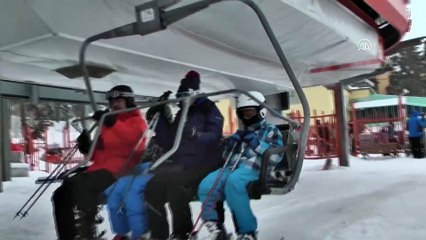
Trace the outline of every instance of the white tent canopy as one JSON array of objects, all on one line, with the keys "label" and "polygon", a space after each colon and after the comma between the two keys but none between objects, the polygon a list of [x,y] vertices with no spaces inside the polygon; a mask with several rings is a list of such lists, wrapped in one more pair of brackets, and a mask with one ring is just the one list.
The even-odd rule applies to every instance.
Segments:
[{"label": "white tent canopy", "polygon": [[[114,72],[102,78],[91,80],[94,90],[105,91],[114,85],[123,83],[131,85],[139,95],[155,96],[167,89],[175,90],[186,72],[191,69],[198,70],[202,76],[202,89],[207,92],[232,88],[247,90],[257,89],[267,94],[290,90],[292,86],[254,12],[242,2],[226,2],[213,4],[209,8],[170,26],[166,30],[146,36],[134,36],[96,42],[89,46],[86,59],[89,64],[111,68]],[[59,68],[77,65],[79,49],[83,40],[98,33],[135,21],[134,6],[148,1],[144,0],[31,0],[0,1],[0,28],[2,32],[0,39],[0,79],[19,81],[27,81],[51,85],[84,88],[82,77],[70,79],[54,71]],[[382,52],[377,32],[342,6],[336,1],[284,0],[255,0],[267,17],[276,36],[292,66],[302,86],[310,86],[334,83],[342,79],[373,71],[378,65]],[[327,69],[318,73],[310,73],[314,69],[346,63],[348,67],[335,70]],[[358,48],[361,40],[369,43],[368,51]],[[177,6],[185,5],[196,0],[183,0]],[[361,64],[367,61],[374,64]]]}]

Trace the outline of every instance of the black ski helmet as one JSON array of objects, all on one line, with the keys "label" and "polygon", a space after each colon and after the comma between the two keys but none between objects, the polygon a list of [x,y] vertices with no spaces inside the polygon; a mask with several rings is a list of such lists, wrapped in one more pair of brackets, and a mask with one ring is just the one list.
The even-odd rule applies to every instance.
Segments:
[{"label": "black ski helmet", "polygon": [[121,98],[125,100],[127,109],[128,108],[134,107],[136,106],[135,101],[133,90],[128,86],[126,85],[117,85],[112,88],[107,92],[105,98],[107,99],[106,100],[110,101],[114,99]]}]

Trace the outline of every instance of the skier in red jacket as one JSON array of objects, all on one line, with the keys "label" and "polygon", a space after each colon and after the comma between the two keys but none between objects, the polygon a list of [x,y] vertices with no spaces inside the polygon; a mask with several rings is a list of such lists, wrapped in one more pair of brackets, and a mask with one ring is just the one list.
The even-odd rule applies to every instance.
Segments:
[{"label": "skier in red jacket", "polygon": [[[135,166],[140,158],[144,149],[145,144],[142,142],[129,162],[128,159],[135,146],[147,127],[146,123],[138,110],[106,116],[100,130],[100,136],[96,144],[94,152],[91,158],[92,164],[84,171],[64,179],[63,183],[53,194],[52,198],[54,211],[54,215],[58,238],[61,240],[90,239],[96,239],[95,219],[97,212],[98,199],[105,189],[115,181],[117,176],[124,174]],[[119,85],[112,88],[106,95],[111,111],[115,111],[133,107],[135,107],[133,90],[128,86],[124,85]],[[78,148],[83,154],[87,154],[90,148],[91,142],[89,133],[84,131],[77,139]],[[109,110],[99,110],[94,113],[92,117],[95,121],[99,121],[103,114],[109,112]]]}]

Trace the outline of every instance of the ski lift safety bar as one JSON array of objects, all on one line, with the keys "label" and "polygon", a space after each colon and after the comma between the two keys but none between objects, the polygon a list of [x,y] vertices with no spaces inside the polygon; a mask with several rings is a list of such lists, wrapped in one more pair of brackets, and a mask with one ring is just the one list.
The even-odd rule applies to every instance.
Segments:
[{"label": "ski lift safety bar", "polygon": [[[186,97],[183,101],[184,101],[182,113],[179,120],[179,123],[174,143],[172,148],[156,161],[161,163],[173,154],[177,149],[180,143],[181,137],[183,130],[184,124],[186,123],[187,115],[189,108],[189,102],[192,97]],[[143,104],[139,106],[116,111],[103,114],[98,123],[98,126],[102,126],[106,116],[118,114],[132,111],[141,109],[147,107],[155,106],[167,103],[182,101],[182,98],[180,99],[176,99],[159,102],[155,103],[151,103]],[[77,165],[69,170],[66,174],[67,175],[72,172],[78,168],[87,164],[90,160],[94,152],[96,143],[98,141],[100,134],[100,128],[98,128],[95,133],[95,135],[93,139],[93,143],[90,148],[88,153],[85,158],[85,160],[81,162]],[[153,169],[159,165],[154,164],[150,169]],[[80,120],[87,120],[87,118],[84,118]],[[147,133],[145,131],[144,135]]]},{"label": "ski lift safety bar", "polygon": [[[294,186],[298,180],[303,165],[304,153],[307,144],[310,121],[310,111],[308,102],[302,88],[295,75],[288,61],[265,16],[259,7],[251,0],[203,0],[166,11],[166,8],[180,2],[177,0],[154,0],[134,7],[137,21],[123,26],[106,31],[88,38],[83,42],[80,51],[79,58],[87,91],[92,105],[93,111],[97,109],[89,77],[88,70],[85,63],[85,53],[87,48],[90,43],[98,40],[115,38],[134,35],[147,35],[158,31],[165,30],[167,26],[206,8],[213,4],[228,1],[239,1],[249,6],[257,15],[269,39],[299,98],[302,105],[303,113],[303,121],[298,144],[297,159],[297,164],[294,170],[294,176],[287,185]],[[93,152],[93,145],[88,155],[89,158]],[[247,92],[241,91],[240,92],[250,96]],[[99,134],[99,129],[95,137],[97,138]],[[180,134],[177,134],[176,138],[180,138]],[[269,110],[268,106],[261,104]],[[184,124],[181,121],[179,127]],[[289,121],[291,124],[295,121]],[[100,119],[102,124],[103,118]],[[153,106],[158,104],[151,104]]]},{"label": "ski lift safety bar", "polygon": [[[235,89],[230,90],[218,91],[210,93],[202,93],[194,96],[190,96],[162,101],[153,103],[144,103],[138,106],[106,113],[102,115],[97,125],[102,126],[105,118],[110,115],[114,115],[126,112],[128,112],[154,106],[166,104],[171,104],[175,103],[184,102],[181,116],[180,116],[178,128],[172,149],[171,149],[158,159],[154,165],[150,168],[153,170],[166,160],[176,151],[179,146],[183,130],[187,119],[187,115],[190,105],[191,99],[221,95],[236,93],[244,94],[250,97],[264,107],[271,113],[277,117],[281,119],[290,123],[290,131],[295,131],[299,126],[298,122],[296,122],[284,116],[264,103],[248,92],[243,90]],[[93,154],[96,144],[92,144],[88,153],[83,161],[68,171],[71,172],[80,167],[88,163],[90,159]],[[100,135],[100,130],[99,128],[95,131],[95,135],[93,141],[95,143],[97,142]],[[73,122],[83,121],[91,119],[91,117],[83,117],[85,118],[77,119],[73,120]]]}]

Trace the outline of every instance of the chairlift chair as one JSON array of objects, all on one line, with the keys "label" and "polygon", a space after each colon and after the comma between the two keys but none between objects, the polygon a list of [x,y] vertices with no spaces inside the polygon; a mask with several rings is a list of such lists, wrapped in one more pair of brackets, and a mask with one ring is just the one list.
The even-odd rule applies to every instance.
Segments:
[{"label": "chairlift chair", "polygon": [[[305,95],[275,36],[266,18],[256,4],[250,0],[239,0],[252,8],[258,16],[270,40],[300,99],[304,113],[304,119],[297,144],[293,138],[293,133],[299,129],[299,124],[291,119],[285,117],[270,107],[263,103],[246,91],[235,89],[221,91],[195,96],[190,96],[153,103],[145,103],[138,107],[121,110],[114,113],[115,114],[157,105],[178,102],[184,102],[174,143],[171,149],[163,155],[150,167],[152,171],[164,162],[178,149],[186,121],[190,100],[196,97],[235,93],[244,94],[252,98],[274,115],[288,122],[288,129],[283,130],[283,135],[287,137],[286,141],[287,145],[280,148],[272,148],[265,152],[261,166],[261,172],[259,180],[253,182],[248,185],[249,194],[252,199],[260,199],[263,194],[284,194],[289,192],[293,189],[300,175],[304,157],[304,150],[308,139],[310,113],[308,103]],[[88,38],[83,43],[80,50],[80,64],[82,68],[84,79],[93,110],[97,110],[96,104],[85,60],[85,53],[87,48],[90,43],[98,40],[114,38],[133,35],[145,35],[166,29],[171,24],[195,13],[215,3],[222,2],[221,0],[208,0],[200,1],[167,11],[166,8],[178,1],[160,1],[154,0],[135,7],[137,21],[133,23],[98,34]],[[273,154],[285,153],[284,163],[273,171],[283,171],[287,174],[281,180],[275,179],[271,180],[268,174],[269,168],[269,157]],[[93,143],[85,160],[67,172],[69,174],[78,168],[87,164],[93,154],[95,145]],[[140,17],[149,12],[152,17],[147,21]],[[99,121],[99,125],[102,125],[106,116],[113,113],[108,113],[103,115]],[[94,143],[98,140],[100,128],[98,128],[93,139]],[[167,7],[165,6],[164,2],[168,2]]]},{"label": "chairlift chair", "polygon": [[[203,96],[211,96],[234,93],[244,94],[253,98],[254,100],[267,109],[274,115],[288,122],[287,126],[282,132],[285,137],[286,147],[269,149],[264,155],[261,167],[261,172],[259,180],[249,184],[248,188],[252,199],[260,199],[262,194],[284,194],[289,192],[293,189],[299,178],[304,158],[304,150],[308,139],[310,113],[308,103],[305,95],[274,34],[261,10],[251,0],[239,0],[252,8],[258,16],[268,36],[300,99],[304,113],[304,119],[297,142],[292,136],[300,127],[298,123],[283,116],[278,112],[260,101],[246,91],[235,89],[221,91],[195,96],[190,96],[162,101],[154,103],[145,103],[138,107],[118,111],[113,114],[120,113],[167,103],[175,103],[184,101],[183,110],[179,124],[173,147],[156,161],[152,166],[151,170],[155,169],[171,156],[178,148],[186,120],[186,116],[189,108],[189,101],[193,98]],[[83,43],[80,50],[80,61],[89,98],[94,111],[96,111],[96,104],[93,93],[90,80],[85,61],[85,53],[87,48],[90,43],[101,39],[109,39],[119,37],[134,35],[147,35],[165,29],[171,24],[195,13],[207,7],[212,4],[222,2],[219,0],[208,0],[200,1],[168,11],[165,9],[163,1],[154,0],[141,5],[136,6],[136,11],[137,21],[133,23],[98,34],[88,38]],[[269,169],[268,163],[270,155],[284,153],[283,166],[279,166],[273,171],[283,171],[286,173],[281,180],[273,179],[268,175]],[[95,144],[92,144],[88,154],[84,160],[73,168],[69,169],[65,175],[69,174],[88,163],[93,153]],[[154,12],[154,18],[147,22],[142,21],[140,15],[146,11]],[[96,142],[99,137],[99,130],[97,128],[93,141]],[[101,126],[106,116],[113,113],[107,113],[98,121]]]},{"label": "chairlift chair", "polygon": [[[270,26],[268,21],[259,7],[252,0],[236,0],[248,5],[257,15],[279,58],[290,79],[303,107],[304,117],[299,137],[296,144],[292,136],[300,127],[298,123],[283,116],[279,113],[265,104],[255,99],[261,105],[269,110],[269,112],[288,122],[288,128],[287,132],[283,132],[288,138],[284,140],[288,144],[282,148],[271,149],[266,152],[261,168],[261,173],[259,182],[252,184],[255,194],[252,194],[254,199],[260,199],[259,194],[284,194],[292,190],[299,178],[303,163],[304,157],[304,150],[306,147],[308,137],[310,117],[310,111],[307,99]],[[165,29],[170,25],[210,6],[225,1],[219,0],[202,0],[186,5],[169,10],[166,9],[180,1],[172,0],[153,0],[135,7],[136,21],[132,23],[97,34],[86,39],[81,46],[79,57],[84,79],[93,110],[96,110],[96,104],[85,60],[85,56],[86,50],[90,43],[98,40],[102,40],[134,35],[148,35]],[[289,175],[282,180],[271,180],[267,173],[268,168],[267,159],[269,154],[285,153],[285,162],[288,163],[286,169],[282,166],[283,170]],[[151,168],[153,170],[163,163],[170,156],[176,151],[179,145],[184,125],[186,121],[185,105],[184,103],[183,113],[180,120],[178,129],[173,147],[161,157],[156,162]],[[148,103],[142,104],[139,108],[149,107],[157,105],[182,101],[187,102],[195,96],[190,96],[156,103]],[[246,91],[235,89],[220,91],[206,94],[202,94],[198,96],[211,96],[223,94],[236,93],[243,94],[253,97]],[[93,153],[94,148],[93,144],[84,162],[88,161]],[[99,128],[95,135],[94,142],[99,136]],[[144,16],[149,13],[150,17],[148,21]],[[134,110],[135,109],[127,109],[122,112]],[[100,124],[102,124],[104,116],[100,120]]]},{"label": "chairlift chair", "polygon": [[[107,115],[120,113],[167,103],[171,103],[184,102],[182,112],[173,146],[169,151],[165,153],[150,167],[152,171],[166,160],[178,149],[186,121],[190,100],[197,97],[206,96],[206,97],[224,94],[244,94],[252,98],[274,115],[288,122],[287,126],[280,126],[286,143],[285,147],[271,148],[265,152],[262,160],[261,169],[259,180],[253,182],[248,185],[249,195],[251,199],[261,199],[261,196],[267,194],[285,194],[291,191],[297,182],[302,168],[304,157],[304,150],[306,146],[308,137],[310,117],[310,111],[306,97],[273,32],[266,18],[263,13],[255,3],[250,0],[238,0],[252,8],[259,18],[282,64],[288,75],[301,102],[304,114],[304,119],[298,140],[293,138],[294,133],[300,128],[298,123],[290,119],[285,117],[280,113],[260,101],[246,91],[235,89],[220,91],[211,93],[166,100],[154,103],[144,103],[137,107],[104,114],[99,121],[99,125],[102,125],[104,120]],[[135,7],[137,21],[133,23],[98,34],[88,38],[83,43],[80,50],[80,62],[87,91],[93,110],[96,111],[97,107],[88,72],[85,60],[85,53],[88,46],[91,42],[103,39],[109,39],[126,36],[135,35],[145,35],[166,29],[168,25],[180,20],[208,7],[213,4],[222,2],[222,0],[203,0],[170,10],[166,9],[179,1],[173,0],[154,0]],[[273,171],[278,171],[286,173],[279,179],[272,179],[269,175],[269,157],[273,154],[279,154],[285,152],[283,160]],[[99,137],[100,129],[98,128],[95,133],[94,139],[89,151],[84,161],[67,171],[65,175],[69,174],[88,163],[94,151],[96,143]],[[23,211],[24,207],[30,202],[31,197],[18,212],[15,217],[18,216],[24,217],[35,202],[33,202],[27,210]],[[151,14],[149,20],[142,17],[149,12]],[[53,181],[49,178],[49,182],[47,186]],[[36,191],[32,197],[38,192]]]},{"label": "chairlift chair", "polygon": [[[281,125],[277,125],[278,129],[280,130],[283,137],[286,141],[284,146],[275,148],[268,149],[263,155],[262,160],[259,179],[250,183],[247,187],[250,199],[260,200],[263,195],[275,194],[274,195],[289,193],[295,187],[287,185],[291,179],[295,177],[294,172],[297,162],[296,163],[297,145],[289,131],[290,126],[286,124]],[[284,152],[282,160],[272,170],[271,175],[270,173],[269,160],[271,155],[280,153]]]}]

